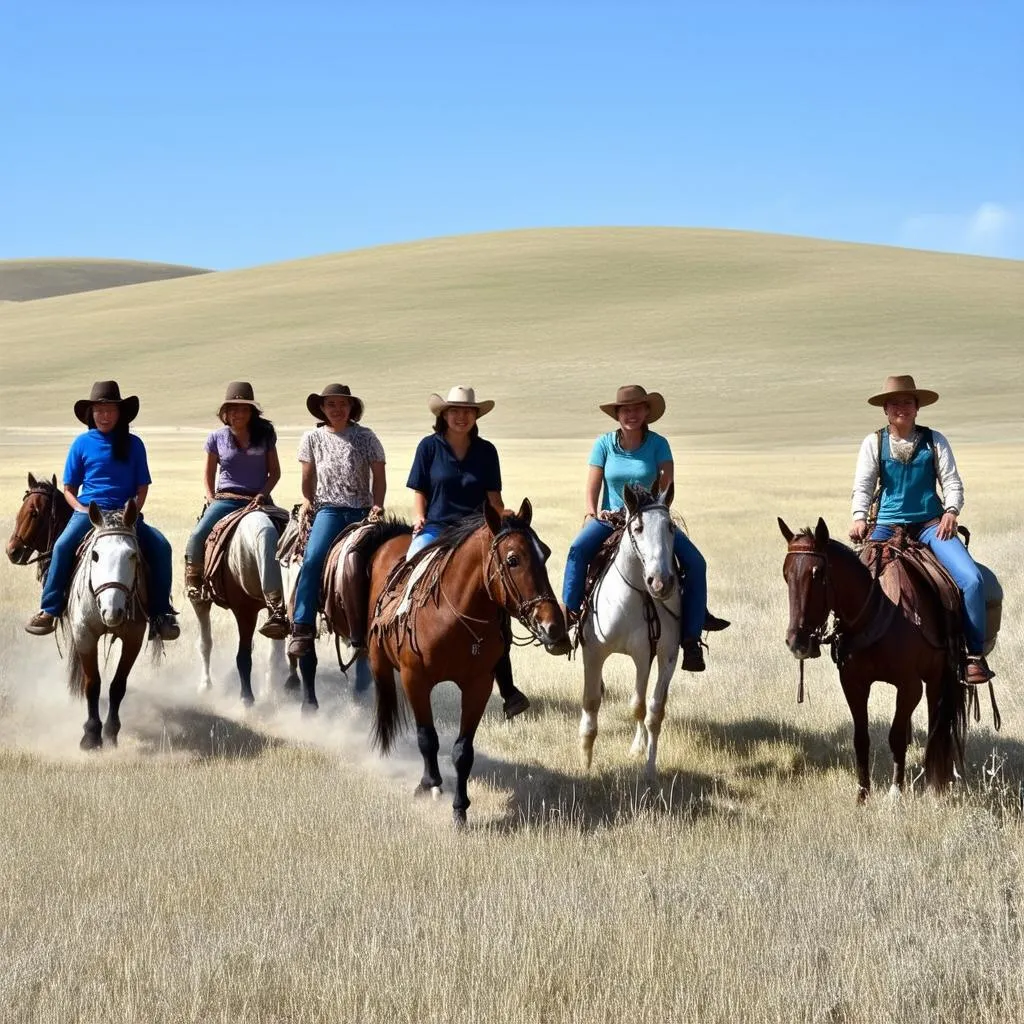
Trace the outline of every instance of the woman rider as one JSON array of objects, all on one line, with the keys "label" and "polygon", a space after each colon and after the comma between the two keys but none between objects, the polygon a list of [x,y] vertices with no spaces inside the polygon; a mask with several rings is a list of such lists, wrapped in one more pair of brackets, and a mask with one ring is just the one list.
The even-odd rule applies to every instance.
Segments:
[{"label": "woman rider", "polygon": [[984,657],[986,614],[983,582],[980,571],[957,535],[957,518],[964,502],[963,485],[948,441],[941,433],[916,424],[919,407],[937,402],[937,392],[917,388],[913,376],[888,376],[881,392],[868,398],[868,404],[884,409],[888,426],[868,435],[861,444],[853,486],[851,540],[862,541],[869,536],[868,512],[872,506],[877,485],[880,489],[877,522],[869,538],[874,541],[890,540],[896,526],[907,527],[920,543],[927,545],[957,583],[963,594],[965,639],[968,651],[966,683],[981,684],[994,677]]},{"label": "woman rider", "polygon": [[[563,599],[569,617],[578,616],[581,609],[588,566],[613,529],[606,519],[625,505],[623,491],[626,484],[638,484],[651,490],[657,482],[661,493],[667,493],[674,480],[674,463],[667,439],[648,428],[665,412],[665,400],[659,392],[648,393],[638,384],[618,388],[615,401],[599,405],[602,412],[618,421],[618,429],[602,435],[595,442],[590,456],[586,492],[585,524],[569,548],[563,584]],[[674,553],[685,575],[685,585],[682,592],[681,624],[682,670],[696,672],[705,671],[705,662],[699,637],[702,629],[723,630],[730,623],[706,613],[707,589],[705,559],[681,529],[673,533]]]},{"label": "woman rider", "polygon": [[[280,480],[281,470],[274,427],[263,415],[250,382],[235,381],[228,384],[217,416],[225,426],[210,433],[205,444],[204,486],[207,505],[186,546],[185,588],[190,601],[201,600],[203,595],[205,544],[215,524],[231,513],[247,506],[255,499],[261,504],[270,503],[272,490]],[[270,615],[259,631],[263,635],[276,640],[288,636],[289,627],[283,597],[280,566],[272,551],[262,577],[267,582],[264,597]]]},{"label": "woman rider", "polygon": [[[501,514],[503,510],[499,457],[495,445],[479,436],[477,421],[494,408],[494,400],[477,400],[473,387],[456,386],[450,389],[446,398],[432,393],[427,405],[435,419],[433,432],[419,442],[407,483],[413,491],[413,539],[407,554],[408,560],[438,537],[446,527],[469,515],[479,512],[487,501]],[[510,657],[511,631],[506,623],[506,648],[495,669],[495,677],[504,705],[505,717],[512,718],[529,708],[529,699],[514,685]]]},{"label": "woman rider", "polygon": [[[104,511],[122,510],[133,497],[141,513],[151,482],[145,446],[140,437],[130,432],[129,425],[137,416],[140,404],[137,395],[122,399],[117,381],[100,381],[93,384],[89,398],[74,403],[74,415],[89,428],[71,443],[63,472],[63,493],[74,513],[56,543],[44,586],[40,610],[26,625],[27,632],[37,635],[51,634],[63,609],[78,547],[92,528],[88,512],[91,501]],[[172,557],[170,544],[160,532],[144,522],[140,513],[135,528],[140,551],[149,568],[148,594],[150,637],[158,636],[165,641],[177,639],[180,632],[171,603]]]},{"label": "woman rider", "polygon": [[[288,654],[301,656],[313,651],[322,569],[333,543],[346,527],[362,520],[372,511],[379,514],[383,508],[386,493],[385,454],[381,443],[373,431],[359,424],[365,409],[362,399],[352,394],[348,385],[328,384],[321,392],[309,394],[305,405],[318,424],[314,429],[306,432],[300,441],[298,456],[302,469],[301,483],[305,515],[314,517],[296,584],[294,620]],[[355,648],[364,647],[366,637],[349,637]]]}]

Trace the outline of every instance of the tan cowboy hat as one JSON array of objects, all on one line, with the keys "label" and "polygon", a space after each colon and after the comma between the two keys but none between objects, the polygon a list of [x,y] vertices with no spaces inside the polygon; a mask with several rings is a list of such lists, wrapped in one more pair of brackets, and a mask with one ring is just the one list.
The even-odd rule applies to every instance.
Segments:
[{"label": "tan cowboy hat", "polygon": [[322,421],[326,419],[323,409],[323,400],[328,397],[344,397],[350,399],[352,408],[349,415],[350,421],[357,422],[363,417],[364,405],[362,399],[352,394],[350,386],[341,384],[333,383],[328,385],[319,393],[312,393],[307,396],[306,403],[307,409],[315,419]]},{"label": "tan cowboy hat", "polygon": [[93,384],[89,398],[76,401],[74,405],[74,415],[83,423],[88,425],[88,418],[91,407],[94,403],[110,403],[119,405],[123,420],[129,423],[135,419],[139,411],[140,404],[137,396],[132,396],[122,399],[117,381],[98,381]]},{"label": "tan cowboy hat", "polygon": [[614,402],[599,405],[600,409],[611,417],[617,419],[617,411],[619,406],[641,403],[647,403],[650,408],[646,423],[651,423],[659,419],[665,412],[666,404],[662,395],[657,392],[648,392],[640,385],[627,385],[618,388]]},{"label": "tan cowboy hat", "polygon": [[251,383],[243,381],[233,381],[227,385],[224,399],[218,411],[218,418],[225,423],[225,407],[230,404],[235,405],[248,405],[254,408],[258,414],[262,414],[262,407],[254,398],[254,392]]},{"label": "tan cowboy hat", "polygon": [[446,398],[442,398],[439,394],[432,393],[428,401],[428,406],[431,412],[436,416],[442,415],[444,411],[451,407],[462,408],[476,408],[478,418],[484,416],[494,408],[495,404],[494,400],[477,400],[474,388],[465,386],[454,386],[449,391]]},{"label": "tan cowboy hat", "polygon": [[882,391],[868,399],[869,404],[875,406],[884,406],[887,401],[897,395],[910,395],[915,397],[921,407],[935,403],[939,397],[938,393],[930,390],[917,388],[913,377],[909,375],[891,375],[886,378]]}]

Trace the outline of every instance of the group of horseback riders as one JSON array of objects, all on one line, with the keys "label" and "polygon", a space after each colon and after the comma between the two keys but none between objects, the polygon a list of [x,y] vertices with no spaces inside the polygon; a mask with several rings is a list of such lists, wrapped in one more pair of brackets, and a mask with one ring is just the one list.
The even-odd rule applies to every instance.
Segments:
[{"label": "group of horseback riders", "polygon": [[[852,540],[888,540],[898,526],[931,550],[955,580],[963,595],[968,684],[993,678],[985,659],[985,602],[981,574],[957,534],[957,517],[963,505],[963,487],[949,443],[942,434],[916,423],[919,408],[937,401],[937,393],[916,387],[912,376],[889,377],[882,391],[867,400],[885,411],[888,425],[864,438],[854,478]],[[366,405],[347,385],[332,384],[306,398],[306,408],[317,423],[298,444],[304,519],[311,524],[296,585],[291,622],[282,590],[265,589],[268,618],[259,632],[276,640],[290,635],[289,653],[298,657],[313,649],[324,562],[344,529],[383,511],[386,493],[385,450],[375,433],[361,423]],[[116,381],[101,381],[73,407],[75,415],[88,429],[71,444],[63,472],[63,492],[73,514],[54,544],[39,610],[25,627],[37,636],[53,632],[62,610],[78,549],[91,528],[88,510],[93,501],[102,511],[122,508],[133,498],[141,512],[151,481],[144,443],[129,428],[140,410],[137,396],[122,398]],[[568,550],[563,586],[563,608],[568,624],[576,622],[585,600],[586,569],[609,535],[625,504],[624,489],[631,484],[659,491],[672,501],[674,464],[668,440],[650,428],[666,411],[663,395],[631,384],[618,389],[614,400],[598,406],[617,426],[596,439],[589,458],[584,523]],[[433,431],[419,442],[406,485],[413,491],[413,537],[408,559],[437,539],[447,527],[480,510],[485,502],[502,511],[500,463],[496,447],[479,435],[478,421],[494,408],[494,401],[478,399],[472,388],[456,386],[444,397],[432,393],[427,405],[434,418]],[[206,438],[204,476],[206,506],[186,545],[185,587],[190,600],[200,599],[204,585],[204,544],[218,521],[247,506],[272,505],[272,492],[281,475],[276,434],[247,382],[231,382],[217,413],[222,425]],[[707,611],[707,563],[683,530],[674,531],[673,545],[682,584],[681,629],[682,669],[696,673],[705,669],[701,632],[730,625]],[[148,608],[151,636],[173,641],[181,633],[171,603],[172,557],[169,541],[139,515],[136,527],[141,551],[149,569]],[[494,672],[509,715],[521,712],[529,703],[513,684],[507,649]],[[367,609],[348,608],[352,647],[364,647]],[[877,503],[874,528],[868,524]]]}]

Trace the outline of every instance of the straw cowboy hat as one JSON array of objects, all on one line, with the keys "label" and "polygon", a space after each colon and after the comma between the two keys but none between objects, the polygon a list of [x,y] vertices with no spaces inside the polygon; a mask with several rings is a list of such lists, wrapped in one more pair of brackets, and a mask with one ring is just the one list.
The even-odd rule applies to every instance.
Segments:
[{"label": "straw cowboy hat", "polygon": [[455,386],[450,389],[445,399],[433,392],[428,401],[428,407],[435,416],[441,416],[445,410],[453,407],[458,408],[476,408],[478,418],[484,416],[494,408],[495,404],[494,400],[477,400],[474,388],[465,386]]},{"label": "straw cowboy hat", "polygon": [[307,409],[316,420],[327,420],[323,410],[323,399],[330,397],[340,397],[349,398],[351,405],[349,419],[354,422],[358,422],[362,417],[364,409],[364,404],[361,398],[353,395],[349,386],[336,383],[327,385],[320,393],[312,393],[307,396],[306,403]]},{"label": "straw cowboy hat", "polygon": [[119,405],[122,421],[130,423],[138,415],[140,404],[137,396],[132,396],[122,399],[117,381],[98,381],[93,384],[89,397],[75,402],[74,407],[74,414],[83,423],[88,425],[88,418],[91,407],[94,403],[110,403]]},{"label": "straw cowboy hat", "polygon": [[909,375],[891,375],[886,378],[882,391],[870,397],[867,402],[871,405],[881,407],[892,398],[898,395],[909,395],[916,398],[920,407],[935,403],[939,397],[938,393],[930,390],[917,388],[913,377]]},{"label": "straw cowboy hat", "polygon": [[243,381],[232,381],[227,385],[224,399],[218,411],[218,418],[225,422],[225,406],[230,405],[248,405],[254,408],[258,414],[262,414],[262,407],[254,398],[254,392],[251,383]]},{"label": "straw cowboy hat", "polygon": [[650,408],[646,423],[651,423],[659,419],[665,412],[666,404],[662,394],[655,392],[648,393],[643,387],[637,385],[626,385],[618,388],[614,402],[599,405],[600,409],[611,417],[617,419],[619,406],[642,403],[647,403]]}]

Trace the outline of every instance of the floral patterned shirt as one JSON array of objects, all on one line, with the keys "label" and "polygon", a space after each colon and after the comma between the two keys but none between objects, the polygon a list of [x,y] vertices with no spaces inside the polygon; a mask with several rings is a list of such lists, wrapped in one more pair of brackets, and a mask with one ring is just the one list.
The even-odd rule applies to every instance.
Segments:
[{"label": "floral patterned shirt", "polygon": [[315,498],[318,506],[328,505],[349,508],[369,508],[373,505],[370,462],[385,462],[383,446],[373,431],[353,422],[340,434],[322,426],[306,432],[299,443],[298,458],[300,462],[314,464],[317,475]]}]

